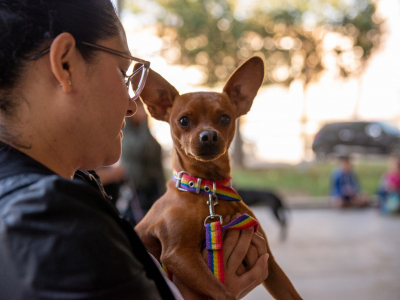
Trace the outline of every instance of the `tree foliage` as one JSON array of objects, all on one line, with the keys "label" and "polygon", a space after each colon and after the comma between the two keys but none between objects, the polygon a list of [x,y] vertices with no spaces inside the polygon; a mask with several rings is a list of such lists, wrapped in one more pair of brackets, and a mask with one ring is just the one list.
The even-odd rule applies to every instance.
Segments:
[{"label": "tree foliage", "polygon": [[[329,69],[344,77],[359,74],[373,51],[381,44],[382,22],[376,14],[376,3],[372,0],[195,0],[151,0],[163,8],[157,14],[159,34],[165,43],[162,54],[170,63],[177,63],[185,65],[196,65],[204,75],[204,83],[211,85],[226,79],[238,65],[251,56],[256,55],[263,57],[266,63],[265,84],[280,83],[288,86],[294,79],[301,79],[306,84],[318,78],[322,70]],[[127,5],[133,5],[133,0],[126,0]]]}]

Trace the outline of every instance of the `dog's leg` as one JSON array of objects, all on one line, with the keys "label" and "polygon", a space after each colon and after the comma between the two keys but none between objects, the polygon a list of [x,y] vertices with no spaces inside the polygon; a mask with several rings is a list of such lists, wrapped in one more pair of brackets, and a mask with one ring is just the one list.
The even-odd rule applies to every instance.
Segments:
[{"label": "dog's leg", "polygon": [[[270,249],[268,241],[265,233],[261,227],[259,227],[259,231],[263,236],[266,242],[267,250],[268,255],[269,253],[268,268],[268,275],[267,279],[263,283],[263,284],[269,292],[275,299],[282,300],[300,300],[302,299],[295,289],[290,280],[279,266],[275,260],[273,255]],[[254,218],[255,218],[254,212],[250,211],[245,211]]]},{"label": "dog's leg", "polygon": [[273,256],[272,257],[271,253],[269,258],[268,263],[269,274],[267,279],[263,283],[263,284],[269,292],[275,299],[282,300],[300,300],[302,299],[293,286],[290,281],[282,270],[276,262]]}]

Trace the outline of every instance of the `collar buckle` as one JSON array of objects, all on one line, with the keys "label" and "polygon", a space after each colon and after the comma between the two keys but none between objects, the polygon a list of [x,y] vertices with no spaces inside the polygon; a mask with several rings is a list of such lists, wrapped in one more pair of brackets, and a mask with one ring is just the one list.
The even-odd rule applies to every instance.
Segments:
[{"label": "collar buckle", "polygon": [[176,178],[177,179],[176,184],[176,188],[181,191],[187,192],[187,190],[182,188],[181,187],[181,183],[183,175],[184,174],[190,175],[186,172],[184,171],[180,171],[182,172],[179,172]]},{"label": "collar buckle", "polygon": [[187,191],[199,194],[211,195],[218,198],[215,202],[217,204],[219,199],[229,201],[240,201],[241,199],[237,192],[232,188],[231,183],[231,178],[229,177],[222,180],[218,181],[211,180],[199,177],[192,176],[188,173],[184,171],[180,171],[174,170],[172,178],[175,183],[176,188],[180,191]]}]

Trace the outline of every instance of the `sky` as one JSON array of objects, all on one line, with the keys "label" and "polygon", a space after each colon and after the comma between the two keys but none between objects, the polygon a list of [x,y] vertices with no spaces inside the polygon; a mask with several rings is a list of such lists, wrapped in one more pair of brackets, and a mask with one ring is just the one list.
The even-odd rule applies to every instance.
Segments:
[{"label": "sky", "polygon": [[[297,164],[304,159],[311,160],[315,158],[310,148],[314,136],[325,123],[337,121],[368,120],[376,120],[383,121],[396,126],[400,126],[400,57],[398,53],[400,46],[400,1],[392,0],[379,0],[378,5],[378,11],[387,21],[388,34],[385,43],[380,49],[370,60],[367,68],[361,78],[343,81],[335,79],[329,74],[325,76],[317,83],[309,86],[305,92],[300,84],[294,84],[288,89],[277,86],[262,87],[254,101],[252,109],[243,119],[242,131],[245,144],[245,151],[249,153],[247,162],[248,166],[265,163],[282,163]],[[122,15],[122,21],[127,33],[129,47],[133,55],[151,61],[151,67],[165,78],[182,93],[210,89],[203,87],[196,86],[200,76],[196,69],[168,64],[159,54],[162,44],[155,31],[150,25],[154,22],[154,18],[143,16],[139,18],[131,13],[124,11]],[[167,151],[172,147],[169,131],[169,125],[163,122],[151,120],[150,124],[152,133]],[[301,135],[302,129],[300,121],[302,113],[304,104],[308,121],[306,128],[308,139],[306,150]],[[219,92],[223,86],[213,89]]]}]

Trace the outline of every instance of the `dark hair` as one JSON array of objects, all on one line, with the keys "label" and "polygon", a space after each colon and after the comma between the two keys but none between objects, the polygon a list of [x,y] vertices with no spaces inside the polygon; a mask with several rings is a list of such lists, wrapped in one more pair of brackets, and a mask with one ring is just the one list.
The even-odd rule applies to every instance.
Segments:
[{"label": "dark hair", "polygon": [[350,160],[350,156],[346,154],[343,154],[338,156],[339,161],[345,162],[349,162]]},{"label": "dark hair", "polygon": [[87,62],[92,56],[93,50],[78,42],[81,41],[92,43],[118,35],[121,25],[110,0],[0,0],[0,113],[8,114],[15,105],[10,93],[17,83],[21,76],[23,68],[33,55],[37,54],[49,47],[53,39],[63,32],[67,32],[73,35],[77,42],[77,47]]}]

